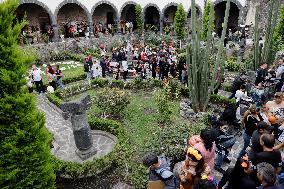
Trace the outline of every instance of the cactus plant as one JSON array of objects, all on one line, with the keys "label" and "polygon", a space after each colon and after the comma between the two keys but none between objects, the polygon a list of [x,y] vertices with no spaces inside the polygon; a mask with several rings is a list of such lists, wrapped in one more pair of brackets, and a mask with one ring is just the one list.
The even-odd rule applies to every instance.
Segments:
[{"label": "cactus plant", "polygon": [[256,7],[255,20],[255,32],[254,43],[255,41],[254,48],[254,70],[255,68],[256,70],[260,63],[260,61],[263,62],[270,64],[274,61],[272,56],[273,52],[273,36],[276,28],[278,17],[279,12],[280,2],[279,0],[275,0],[273,1],[269,1],[268,4],[268,11],[267,24],[265,35],[265,42],[263,48],[262,47],[259,43],[259,32],[260,34],[259,23],[259,3]]},{"label": "cactus plant", "polygon": [[[189,95],[191,99],[192,104],[192,108],[197,112],[199,110],[203,111],[206,110],[210,97],[210,95],[214,90],[217,84],[220,83],[224,70],[225,60],[224,41],[226,33],[230,7],[230,0],[227,0],[224,22],[224,25],[221,38],[218,42],[218,48],[217,55],[213,57],[214,49],[213,51],[214,44],[212,38],[212,25],[214,16],[213,13],[213,6],[211,7],[210,12],[206,42],[206,48],[202,47],[200,43],[202,32],[201,25],[201,21],[196,18],[196,13],[195,0],[191,0],[191,10],[192,14],[191,19],[192,33],[192,37],[191,43],[188,44],[187,53],[188,78],[189,88]],[[212,72],[210,69],[210,57],[214,63],[212,66]]]}]

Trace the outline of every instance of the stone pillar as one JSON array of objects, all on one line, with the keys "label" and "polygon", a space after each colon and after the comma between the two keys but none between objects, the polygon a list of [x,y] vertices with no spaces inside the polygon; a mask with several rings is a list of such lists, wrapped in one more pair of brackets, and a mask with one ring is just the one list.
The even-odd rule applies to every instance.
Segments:
[{"label": "stone pillar", "polygon": [[94,28],[93,24],[92,15],[90,15],[92,14],[88,15],[88,19],[89,31],[89,36],[90,38],[94,37]]},{"label": "stone pillar", "polygon": [[117,33],[120,34],[121,34],[121,28],[120,23],[121,21],[119,17],[117,19]]},{"label": "stone pillar", "polygon": [[52,25],[53,30],[54,34],[53,40],[54,42],[58,42],[59,40],[59,35],[57,22],[53,22]]},{"label": "stone pillar", "polygon": [[77,148],[76,152],[79,157],[83,160],[85,160],[89,158],[94,155],[96,151],[93,145],[93,136],[92,136],[90,127],[87,121],[86,111],[91,105],[91,99],[89,95],[74,101],[64,103],[60,106],[63,111],[63,116],[66,120],[67,119],[71,116],[71,120],[74,137],[75,143]]},{"label": "stone pillar", "polygon": [[163,31],[163,19],[164,21],[163,16],[160,21],[160,32],[162,35]]}]

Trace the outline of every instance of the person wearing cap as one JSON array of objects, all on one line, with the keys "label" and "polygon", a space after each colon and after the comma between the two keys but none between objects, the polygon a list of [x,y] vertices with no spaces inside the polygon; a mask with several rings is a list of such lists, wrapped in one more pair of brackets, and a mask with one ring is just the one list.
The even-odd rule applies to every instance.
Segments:
[{"label": "person wearing cap", "polygon": [[280,92],[276,92],[274,96],[274,100],[273,101],[269,101],[266,103],[266,107],[267,107],[270,114],[271,115],[275,116],[277,120],[276,122],[280,125],[283,125],[284,123],[284,107],[283,94]]},{"label": "person wearing cap", "polygon": [[282,164],[281,154],[280,151],[276,150],[273,150],[273,149],[275,142],[274,136],[272,134],[268,134],[266,133],[260,136],[260,144],[262,147],[262,149],[263,151],[256,154],[254,159],[252,161],[253,165],[256,165],[260,163],[265,162],[271,164],[276,170],[278,174],[281,170]]},{"label": "person wearing cap", "polygon": [[251,146],[250,150],[248,154],[250,160],[252,160],[254,159],[256,154],[260,152],[262,152],[263,148],[260,142],[260,139],[262,135],[266,133],[270,133],[272,131],[273,127],[270,126],[266,123],[262,121],[257,124],[257,130],[254,131],[251,138]]},{"label": "person wearing cap", "polygon": [[143,164],[147,167],[149,168],[149,178],[148,189],[176,189],[176,179],[173,173],[170,169],[170,165],[165,157],[159,157],[155,154],[154,153],[150,153],[143,157]]},{"label": "person wearing cap", "polygon": [[274,168],[271,164],[263,162],[264,163],[260,163],[256,166],[257,170],[257,177],[261,183],[261,186],[256,189],[283,189],[284,187],[283,185],[276,185],[277,177],[276,172]]},{"label": "person wearing cap", "polygon": [[256,75],[255,85],[258,85],[260,83],[264,83],[267,75],[268,75],[267,67],[268,67],[267,63],[266,62],[262,62],[259,69],[257,70]]}]

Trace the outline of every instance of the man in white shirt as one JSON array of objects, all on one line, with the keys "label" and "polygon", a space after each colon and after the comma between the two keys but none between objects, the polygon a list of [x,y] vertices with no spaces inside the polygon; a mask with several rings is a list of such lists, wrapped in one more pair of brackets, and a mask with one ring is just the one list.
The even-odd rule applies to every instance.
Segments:
[{"label": "man in white shirt", "polygon": [[276,122],[280,125],[283,125],[284,123],[284,107],[283,94],[280,92],[276,92],[273,101],[268,101],[266,104],[267,109],[268,107],[269,114],[275,116],[277,120]]},{"label": "man in white shirt", "polygon": [[245,85],[241,85],[240,89],[236,91],[236,92],[235,96],[237,104],[239,103],[241,99],[247,96],[245,90],[246,90],[246,86]]},{"label": "man in white shirt", "polygon": [[284,72],[284,62],[282,58],[281,60],[280,58],[279,63],[280,64],[276,72],[276,77],[279,81],[279,83],[277,83],[276,87],[276,91],[279,92],[280,92],[283,86],[283,81],[284,83],[283,79],[284,80],[283,76]]},{"label": "man in white shirt", "polygon": [[32,68],[30,75],[31,75],[34,82],[36,86],[36,89],[39,94],[44,92],[44,88],[42,80],[41,72],[40,69],[37,68],[35,64],[34,65],[33,63]]}]

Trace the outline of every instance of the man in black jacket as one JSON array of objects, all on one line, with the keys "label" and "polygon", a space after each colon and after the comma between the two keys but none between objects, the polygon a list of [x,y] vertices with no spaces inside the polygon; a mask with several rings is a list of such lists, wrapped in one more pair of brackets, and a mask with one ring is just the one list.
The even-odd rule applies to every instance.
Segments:
[{"label": "man in black jacket", "polygon": [[228,98],[230,99],[234,98],[237,90],[239,90],[242,85],[245,85],[247,78],[247,76],[246,75],[243,75],[236,77],[234,81],[233,80],[232,89],[232,95]]}]

